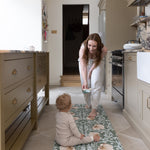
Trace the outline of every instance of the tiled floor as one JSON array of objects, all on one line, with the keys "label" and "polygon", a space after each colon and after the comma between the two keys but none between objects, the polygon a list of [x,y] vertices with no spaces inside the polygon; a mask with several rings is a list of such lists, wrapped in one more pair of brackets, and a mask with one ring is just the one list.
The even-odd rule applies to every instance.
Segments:
[{"label": "tiled floor", "polygon": [[[50,103],[51,105],[45,107],[39,119],[39,125],[37,130],[33,131],[24,146],[23,150],[52,150],[53,148],[53,144],[55,136],[55,118],[56,108],[54,104],[57,97],[59,95],[63,93],[67,93],[71,95],[73,104],[78,103],[84,103],[84,100],[80,87],[62,87],[52,86],[54,87],[50,87]],[[130,125],[126,119],[124,117],[120,108],[117,104],[117,103],[111,101],[107,99],[106,95],[102,92],[101,103],[103,105],[104,109],[108,116],[111,121],[112,125],[116,132],[124,149],[125,150],[149,150],[144,143],[140,137],[136,132]]]}]

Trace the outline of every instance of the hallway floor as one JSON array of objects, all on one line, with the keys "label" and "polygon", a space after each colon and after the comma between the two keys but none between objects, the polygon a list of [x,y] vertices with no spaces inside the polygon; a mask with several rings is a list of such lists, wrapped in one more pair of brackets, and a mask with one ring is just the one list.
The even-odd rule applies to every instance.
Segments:
[{"label": "hallway floor", "polygon": [[[67,93],[71,95],[73,104],[82,103],[84,104],[84,100],[83,96],[81,92],[81,88],[79,87],[63,87],[53,86],[51,87],[50,88],[50,105],[45,107],[39,119],[39,124],[38,129],[33,131],[24,146],[23,150],[53,150],[53,146],[55,135],[55,114],[56,112],[55,101],[58,95],[65,93]],[[107,99],[107,97],[103,92],[102,94],[100,104],[102,105],[109,118],[111,122],[113,127],[115,130],[124,149],[125,150],[149,150],[142,140],[137,132],[133,129],[129,123],[124,117],[120,108],[118,104]]]}]

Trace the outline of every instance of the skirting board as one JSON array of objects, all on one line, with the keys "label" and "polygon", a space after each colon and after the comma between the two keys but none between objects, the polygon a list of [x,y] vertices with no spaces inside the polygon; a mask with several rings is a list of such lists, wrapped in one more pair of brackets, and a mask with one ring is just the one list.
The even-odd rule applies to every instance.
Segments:
[{"label": "skirting board", "polygon": [[149,149],[150,149],[150,137],[149,139],[148,135],[146,135],[144,131],[143,131],[139,125],[140,124],[137,124],[126,110],[124,108],[123,113],[124,117],[128,120],[131,125],[137,132],[143,140],[145,144],[146,144]]}]

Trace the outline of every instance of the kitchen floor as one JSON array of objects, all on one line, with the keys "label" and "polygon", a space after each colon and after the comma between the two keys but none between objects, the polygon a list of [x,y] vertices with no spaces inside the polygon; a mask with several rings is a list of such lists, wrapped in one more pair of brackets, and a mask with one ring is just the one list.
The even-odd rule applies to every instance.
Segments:
[{"label": "kitchen floor", "polygon": [[[67,93],[71,95],[73,104],[80,103],[84,103],[84,100],[83,95],[81,92],[81,88],[79,87],[67,87],[51,86],[50,89],[50,105],[45,107],[39,119],[38,126],[37,130],[34,130],[31,134],[24,146],[23,150],[53,150],[53,145],[55,137],[55,114],[56,112],[55,101],[58,95],[65,93]],[[104,93],[102,93],[100,104],[102,105],[109,118],[111,122],[113,127],[115,130],[124,149],[125,150],[149,150],[140,137],[138,133],[134,130],[126,119],[125,119],[119,106],[116,102],[110,101]]]}]

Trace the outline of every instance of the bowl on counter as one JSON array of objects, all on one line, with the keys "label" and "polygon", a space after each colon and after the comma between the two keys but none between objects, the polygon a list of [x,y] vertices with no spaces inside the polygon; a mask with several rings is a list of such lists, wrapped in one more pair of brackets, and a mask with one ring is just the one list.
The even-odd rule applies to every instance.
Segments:
[{"label": "bowl on counter", "polygon": [[140,41],[134,40],[130,40],[128,41],[127,42],[127,43],[123,45],[123,47],[125,50],[128,49],[133,49],[131,50],[137,49],[141,49],[142,48],[142,44],[140,43],[138,42]]},{"label": "bowl on counter", "polygon": [[134,43],[130,44],[124,44],[123,47],[125,49],[133,49],[131,50],[138,49],[142,49],[142,44]]}]

